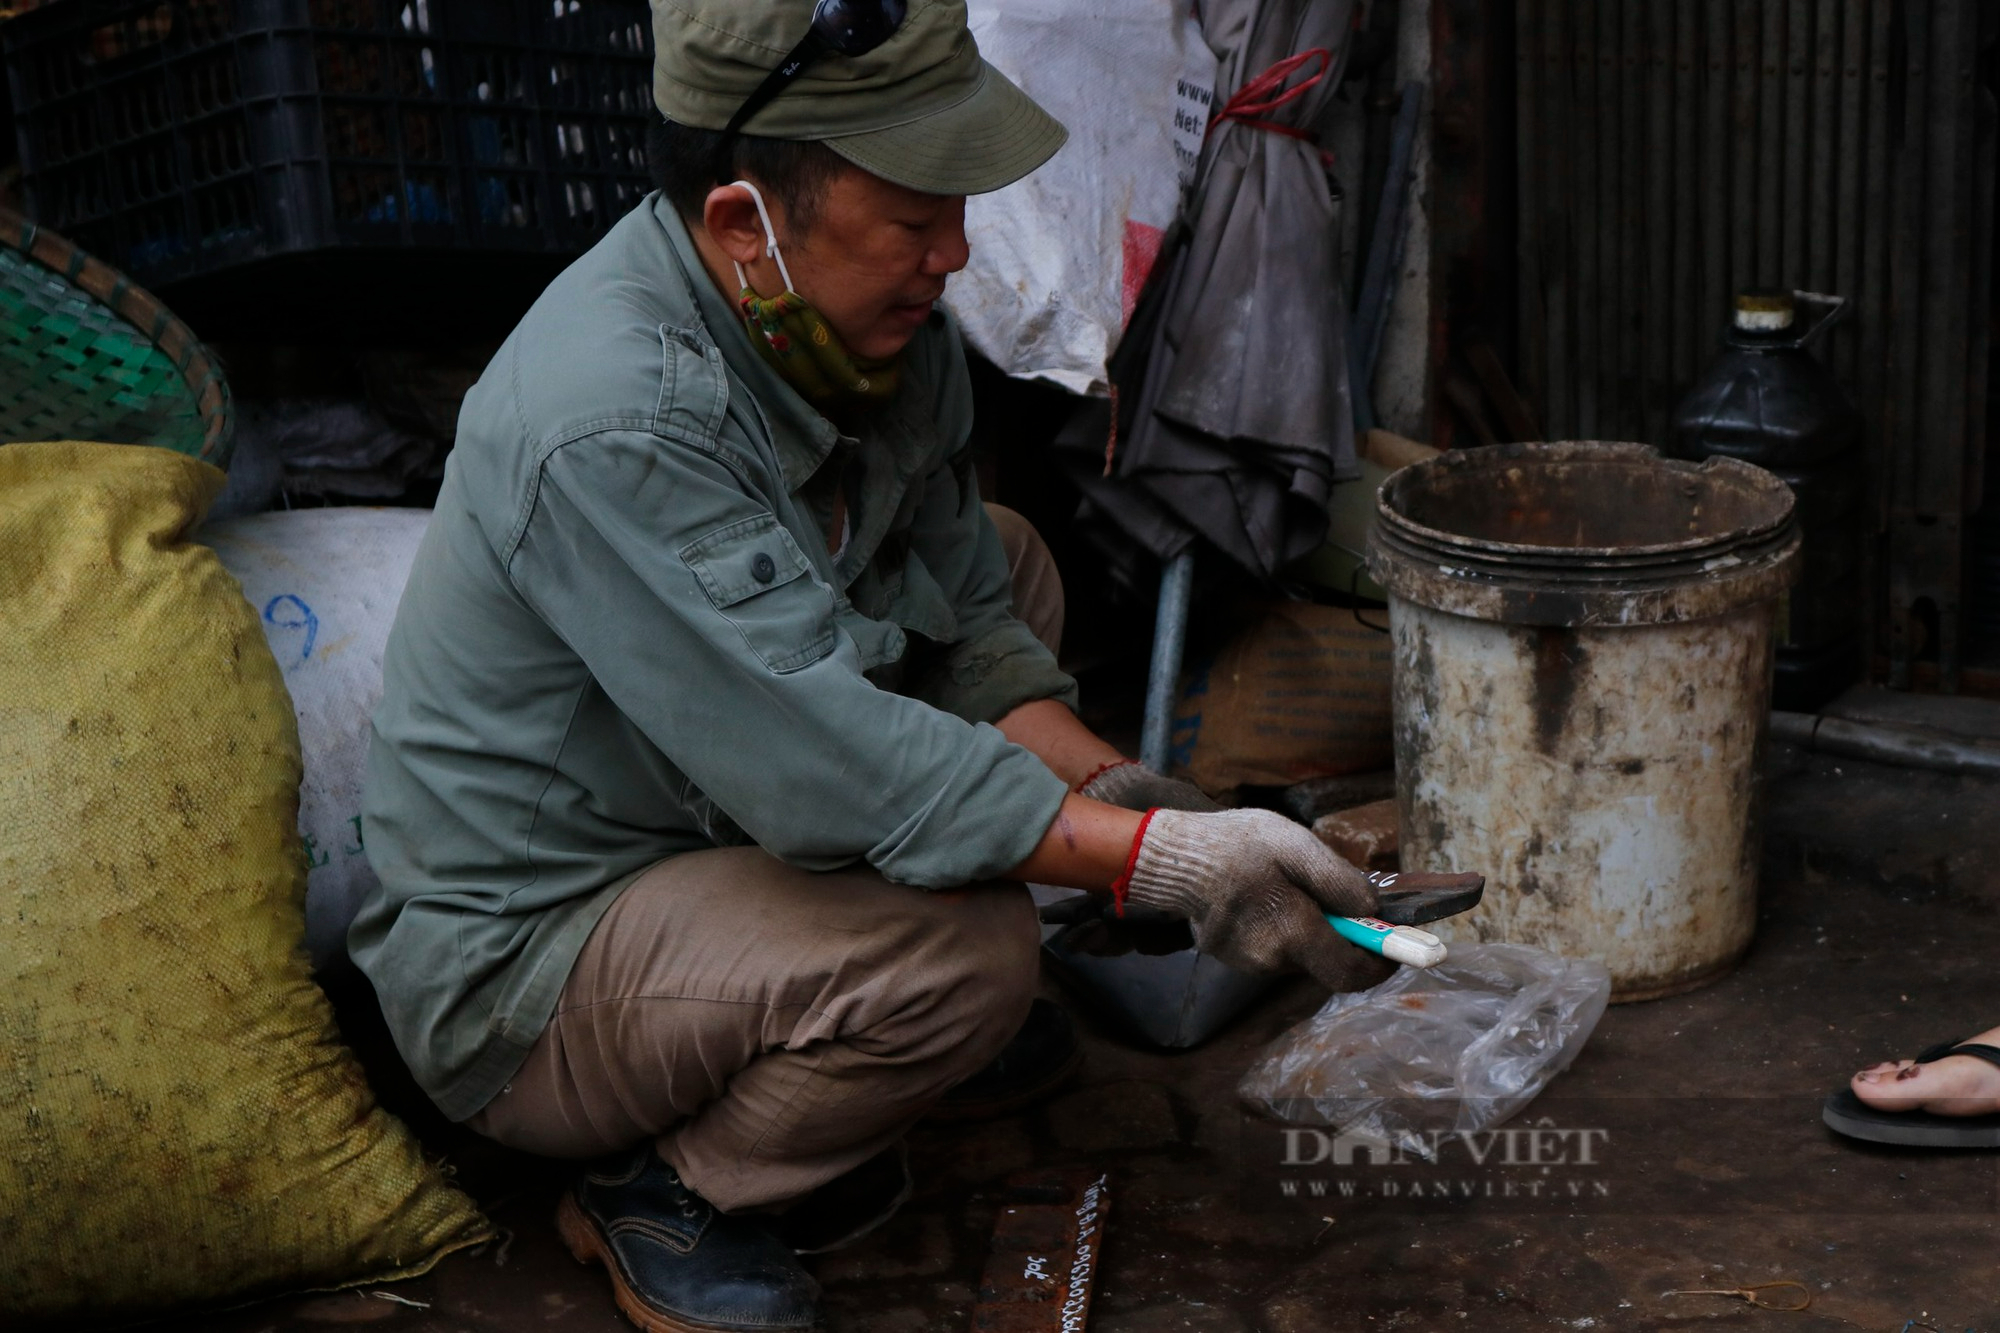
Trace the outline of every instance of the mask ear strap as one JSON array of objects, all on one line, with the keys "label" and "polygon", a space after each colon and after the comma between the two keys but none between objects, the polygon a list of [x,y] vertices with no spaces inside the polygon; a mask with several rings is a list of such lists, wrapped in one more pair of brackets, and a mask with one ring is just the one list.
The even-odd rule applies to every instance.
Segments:
[{"label": "mask ear strap", "polygon": [[[765,203],[757,187],[747,180],[738,180],[731,183],[731,188],[741,188],[748,192],[753,201],[766,237],[766,256],[775,259],[787,291],[795,290],[785,262],[780,251]],[[740,288],[748,286],[741,264],[737,263],[735,267]]]}]

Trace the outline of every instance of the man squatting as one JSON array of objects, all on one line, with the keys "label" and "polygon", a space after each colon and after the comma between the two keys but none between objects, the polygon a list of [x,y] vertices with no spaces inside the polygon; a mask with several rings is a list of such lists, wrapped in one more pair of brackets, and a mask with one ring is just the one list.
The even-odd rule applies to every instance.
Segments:
[{"label": "man squatting", "polygon": [[901,1136],[927,1112],[998,1110],[1046,1090],[1075,1058],[1061,1011],[1036,1005],[1039,927],[1024,881],[1072,887],[1186,919],[1204,951],[1251,972],[1304,971],[1337,991],[1374,985],[1391,966],[1341,940],[1321,914],[1370,914],[1376,893],[1306,830],[1270,812],[1221,810],[1192,787],[1134,766],[1077,721],[1075,684],[1056,665],[1063,593],[1046,546],[1021,518],[981,503],[967,452],[972,400],[958,331],[937,299],[967,257],[964,197],[1015,182],[1055,154],[1067,131],[980,57],[958,0],[653,0],[656,106],[647,152],[657,189],[542,294],[466,397],[444,482],[389,641],[365,789],[364,842],[381,880],[349,934],[407,1063],[443,1113],[512,1148],[582,1163],[556,1219],[573,1253],[605,1264],[622,1310],[647,1330],[800,1329],[815,1323],[817,1287],[797,1257],[859,1236],[908,1196]]}]

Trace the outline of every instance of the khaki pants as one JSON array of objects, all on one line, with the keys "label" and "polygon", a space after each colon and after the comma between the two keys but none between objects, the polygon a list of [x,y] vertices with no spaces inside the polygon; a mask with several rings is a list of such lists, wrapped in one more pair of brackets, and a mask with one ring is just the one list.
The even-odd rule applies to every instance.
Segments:
[{"label": "khaki pants", "polygon": [[[504,1091],[468,1122],[477,1131],[517,1149],[554,1157],[587,1159],[649,1139],[693,1188],[724,1211],[789,1201],[846,1172],[895,1142],[939,1096],[991,1060],[1023,1021],[1037,985],[1039,932],[1031,900],[1021,885],[995,882],[943,893],[892,884],[865,867],[821,874],[793,868],[753,847],[685,853],[650,868],[625,890],[594,929],[565,985],[553,1019]],[[1061,584],[1045,545],[1018,514],[989,505],[1014,573],[1014,612],[1053,648],[1061,634]]]}]

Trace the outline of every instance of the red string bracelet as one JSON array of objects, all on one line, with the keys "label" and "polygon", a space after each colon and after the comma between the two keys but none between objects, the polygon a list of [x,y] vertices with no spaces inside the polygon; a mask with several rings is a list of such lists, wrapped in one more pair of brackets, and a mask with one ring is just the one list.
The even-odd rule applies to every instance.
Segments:
[{"label": "red string bracelet", "polygon": [[1153,807],[1145,812],[1135,834],[1124,870],[1111,884],[1110,889],[1114,902],[1115,915],[1121,918],[1125,915],[1125,903],[1130,884],[1147,830],[1153,817],[1160,812],[1160,807]]},{"label": "red string bracelet", "polygon": [[1080,793],[1100,776],[1113,769],[1129,765],[1136,765],[1138,761],[1127,758],[1120,758],[1105,763],[1094,769],[1075,785],[1072,790]]}]

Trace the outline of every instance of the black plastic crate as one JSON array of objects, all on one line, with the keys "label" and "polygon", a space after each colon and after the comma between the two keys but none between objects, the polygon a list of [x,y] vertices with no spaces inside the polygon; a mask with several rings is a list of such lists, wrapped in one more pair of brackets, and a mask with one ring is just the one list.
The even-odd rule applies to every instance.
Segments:
[{"label": "black plastic crate", "polygon": [[29,212],[150,285],[170,284],[269,257],[346,249],[563,255],[581,253],[647,192],[644,129],[652,111],[649,6],[643,0],[60,0],[0,26]]}]

